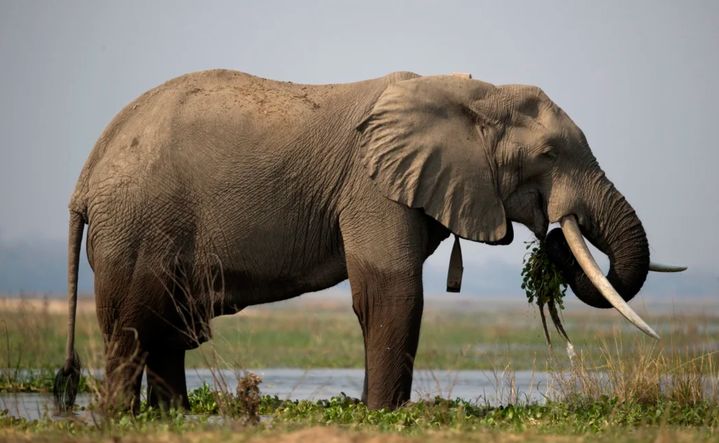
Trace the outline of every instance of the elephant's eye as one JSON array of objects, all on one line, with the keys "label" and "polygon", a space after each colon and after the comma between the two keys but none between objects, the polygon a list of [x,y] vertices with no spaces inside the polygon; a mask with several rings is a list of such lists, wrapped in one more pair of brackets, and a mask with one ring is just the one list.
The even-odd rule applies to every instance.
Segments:
[{"label": "elephant's eye", "polygon": [[557,157],[557,153],[553,146],[547,146],[543,147],[540,152],[540,157],[541,157],[548,160],[555,160]]}]

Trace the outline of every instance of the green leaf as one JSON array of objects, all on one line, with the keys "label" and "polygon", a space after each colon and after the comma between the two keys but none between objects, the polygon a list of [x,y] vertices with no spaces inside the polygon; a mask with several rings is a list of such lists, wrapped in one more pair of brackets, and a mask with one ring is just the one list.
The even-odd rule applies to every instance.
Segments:
[{"label": "green leaf", "polygon": [[551,302],[561,310],[564,310],[563,298],[566,294],[567,285],[562,276],[559,270],[550,259],[546,252],[543,241],[536,239],[526,243],[525,249],[529,251],[524,257],[523,267],[521,272],[522,280],[521,288],[525,293],[529,303],[536,303],[541,311],[545,305]]}]

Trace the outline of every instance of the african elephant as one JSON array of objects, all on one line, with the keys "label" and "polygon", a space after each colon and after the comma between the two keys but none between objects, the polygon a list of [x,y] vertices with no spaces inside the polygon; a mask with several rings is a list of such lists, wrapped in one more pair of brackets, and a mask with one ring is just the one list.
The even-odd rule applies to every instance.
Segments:
[{"label": "african elephant", "polygon": [[[650,266],[646,234],[633,209],[600,168],[578,126],[538,88],[518,85],[496,86],[464,76],[419,76],[405,71],[351,84],[307,85],[267,80],[236,71],[216,70],[183,75],[147,92],[123,109],[103,132],[83,168],[69,206],[69,330],[66,365],[58,372],[58,401],[71,404],[74,392],[62,384],[79,370],[73,342],[77,272],[82,233],[87,223],[87,256],[94,272],[97,315],[106,346],[106,384],[126,408],[137,408],[143,370],[147,370],[149,403],[188,405],[184,367],[184,353],[210,338],[209,318],[237,312],[248,306],[276,301],[327,288],[349,278],[354,309],[363,333],[366,364],[363,399],[370,408],[396,407],[409,399],[423,307],[422,265],[449,234],[481,243],[506,244],[513,240],[512,222],[522,223],[543,239],[550,222],[560,222],[575,241],[566,243],[561,235],[550,236],[553,253],[580,299],[595,307],[615,306],[648,333],[654,334],[625,303],[640,290]],[[612,265],[608,282],[581,252],[582,234],[609,256]]]}]

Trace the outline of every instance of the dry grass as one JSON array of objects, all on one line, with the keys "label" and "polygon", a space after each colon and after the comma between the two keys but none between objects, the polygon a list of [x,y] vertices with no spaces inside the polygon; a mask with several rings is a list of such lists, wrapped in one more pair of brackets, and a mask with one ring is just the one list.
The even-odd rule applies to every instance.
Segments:
[{"label": "dry grass", "polygon": [[639,341],[631,346],[632,351],[631,356],[625,351],[624,338],[618,335],[612,341],[602,340],[600,355],[589,357],[579,354],[568,370],[552,372],[556,398],[563,401],[579,397],[590,400],[606,397],[615,399],[619,402],[630,402],[644,405],[655,404],[661,401],[670,401],[682,406],[691,406],[703,403],[719,404],[719,368],[717,360],[719,353],[715,352],[702,353],[698,355],[694,352],[668,352],[666,348],[654,342]]},{"label": "dry grass", "polygon": [[[266,367],[363,367],[362,335],[347,296],[339,294],[330,298],[302,298],[280,303],[249,308],[236,315],[216,318],[211,323],[213,339],[187,355],[187,367],[257,368]],[[424,315],[416,368],[441,369],[477,369],[544,370],[566,366],[567,360],[561,345],[548,352],[536,310],[524,304],[505,305],[502,309],[477,300],[457,308],[448,308],[439,301],[428,303]],[[570,305],[564,313],[564,323],[578,350],[588,362],[604,360],[607,353],[619,360],[632,359],[638,354],[655,353],[670,361],[678,359],[688,361],[719,350],[719,312],[714,307],[684,312],[666,310],[655,315],[644,315],[651,324],[660,326],[661,341],[657,343],[643,337],[624,322],[615,312],[580,309]],[[63,361],[66,335],[66,306],[64,300],[9,300],[0,298],[0,369],[54,368]],[[91,299],[80,299],[77,323],[77,348],[85,367],[102,368],[104,364],[103,346]]]}]

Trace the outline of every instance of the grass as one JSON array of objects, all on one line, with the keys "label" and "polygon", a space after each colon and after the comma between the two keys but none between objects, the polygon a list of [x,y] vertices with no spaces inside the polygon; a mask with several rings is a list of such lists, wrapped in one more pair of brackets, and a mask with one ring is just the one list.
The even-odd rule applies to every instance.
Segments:
[{"label": "grass", "polygon": [[[30,421],[0,415],[0,436],[24,436],[36,442],[70,437],[81,440],[122,439],[131,441],[135,439],[173,441],[244,441],[254,438],[271,437],[278,440],[299,430],[307,437],[316,439],[329,433],[339,441],[362,441],[379,438],[382,442],[389,437],[454,441],[480,441],[490,435],[494,441],[525,440],[546,440],[564,437],[582,437],[597,441],[655,441],[658,436],[680,436],[686,439],[716,439],[719,435],[719,406],[715,403],[700,402],[688,403],[664,398],[652,403],[625,401],[605,396],[595,399],[576,397],[562,401],[550,401],[545,404],[513,405],[494,407],[458,400],[436,399],[413,403],[393,411],[371,411],[355,400],[342,396],[320,401],[283,401],[273,397],[261,397],[258,411],[266,418],[258,425],[249,425],[242,413],[227,413],[238,399],[225,400],[224,409],[219,406],[218,397],[227,397],[226,393],[213,392],[206,386],[192,392],[191,399],[193,417],[174,412],[164,413],[144,407],[136,417],[120,416],[89,424],[72,421],[55,421],[47,419]],[[211,420],[216,413],[224,413],[221,420]]]},{"label": "grass", "polygon": [[[544,404],[527,404],[517,394],[503,408],[463,400],[427,399],[393,411],[371,411],[352,399],[342,396],[316,402],[283,400],[266,396],[258,399],[257,412],[266,418],[256,426],[247,422],[249,404],[239,394],[205,386],[191,392],[192,415],[144,409],[136,417],[118,416],[87,423],[70,420],[23,420],[0,414],[0,440],[47,441],[74,439],[82,441],[250,441],[411,441],[426,440],[465,441],[553,441],[579,438],[591,441],[674,441],[719,440],[719,368],[714,349],[719,338],[718,317],[699,309],[696,314],[666,313],[645,317],[653,324],[662,326],[662,342],[649,341],[625,326],[615,313],[566,309],[564,323],[580,353],[571,366],[561,347],[547,352],[538,316],[533,309],[515,308],[486,312],[478,305],[451,310],[428,307],[425,312],[417,367],[437,369],[490,369],[511,375],[514,370],[553,370],[552,387]],[[261,307],[212,321],[214,339],[188,355],[188,366],[221,368],[302,367],[362,367],[362,342],[359,328],[349,306],[290,303],[273,308]],[[55,369],[62,361],[65,336],[65,314],[49,306],[21,307],[14,310],[0,310],[0,383],[0,390],[7,392],[41,392],[49,389]],[[78,316],[78,347],[86,367],[102,367],[102,346],[92,309],[81,309]],[[85,389],[92,388],[92,380],[85,382]]]},{"label": "grass", "polygon": [[[280,367],[317,368],[362,368],[364,363],[361,332],[351,308],[349,298],[328,303],[304,302],[300,300],[249,308],[236,315],[216,318],[212,321],[213,339],[187,354],[186,367],[206,367],[220,356],[226,366],[245,368]],[[508,367],[514,370],[543,370],[548,357],[553,355],[558,361],[564,357],[562,340],[555,336],[556,348],[553,354],[548,353],[536,308],[520,302],[506,309],[489,311],[480,303],[476,302],[466,309],[427,308],[424,314],[416,368],[460,370],[465,369],[491,369]],[[33,308],[0,309],[0,368],[55,368],[63,361],[66,336],[66,315],[61,301],[61,309],[40,305]],[[575,344],[587,357],[601,357],[602,349],[599,343],[612,341],[617,336],[626,337],[621,353],[632,356],[638,347],[651,345],[653,340],[643,337],[611,310],[576,310],[573,305],[564,312],[564,324]],[[663,326],[658,330],[664,339],[658,345],[664,354],[683,353],[688,357],[700,355],[714,349],[719,341],[719,313],[700,311],[694,314],[668,313],[644,316],[650,324]],[[94,311],[90,308],[78,311],[76,347],[85,366],[102,367],[103,347]]]}]

